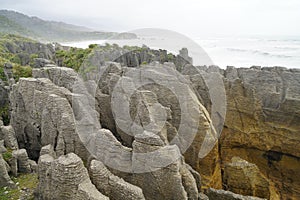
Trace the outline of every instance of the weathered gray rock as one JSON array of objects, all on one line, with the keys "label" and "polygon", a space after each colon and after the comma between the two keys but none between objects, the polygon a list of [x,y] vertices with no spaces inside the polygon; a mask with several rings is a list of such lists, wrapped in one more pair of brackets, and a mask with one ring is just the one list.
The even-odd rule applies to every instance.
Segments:
[{"label": "weathered gray rock", "polygon": [[50,144],[42,147],[40,152],[40,156],[47,154],[48,154],[54,158],[56,158],[56,152],[54,151],[54,147]]},{"label": "weathered gray rock", "polygon": [[11,95],[12,115],[11,123],[17,134],[16,133],[20,147],[27,149],[30,159],[36,160],[39,156],[40,151],[42,146],[50,144],[53,146],[55,151],[58,156],[66,153],[73,152],[77,153],[83,157],[88,157],[85,149],[82,145],[75,129],[75,121],[72,108],[70,102],[72,98],[70,91],[65,88],[59,87],[54,84],[48,79],[42,78],[38,79],[32,78],[25,79],[21,78],[18,83],[14,87]]},{"label": "weathered gray rock", "polygon": [[112,174],[105,166],[102,162],[96,160],[92,160],[89,170],[90,177],[92,182],[101,193],[109,197],[110,199],[115,200],[131,199],[132,200],[140,200],[145,199],[142,190],[138,187],[126,182],[122,179]]},{"label": "weathered gray rock", "polygon": [[30,168],[32,173],[37,173],[38,169],[38,166],[37,164],[34,160],[30,160],[29,158],[29,162],[28,160]]},{"label": "weathered gray rock", "polygon": [[7,51],[16,55],[20,60],[20,64],[23,65],[29,65],[30,63],[30,58],[32,54],[34,54],[40,58],[43,58],[51,60],[54,58],[55,54],[55,47],[51,44],[45,44],[33,41],[29,41],[22,39],[17,39],[11,40],[6,41],[4,45]]},{"label": "weathered gray rock", "polygon": [[6,152],[7,150],[4,145],[4,140],[0,140],[0,154],[2,154]]},{"label": "weathered gray rock", "polygon": [[35,68],[40,68],[44,67],[48,65],[53,65],[54,63],[55,62],[42,58],[36,58],[33,60],[33,64],[32,67]]},{"label": "weathered gray rock", "polygon": [[11,125],[9,126],[2,126],[0,127],[2,135],[2,137],[4,140],[5,146],[10,149],[18,149],[18,144],[17,140],[16,135],[12,126]]},{"label": "weathered gray rock", "polygon": [[15,187],[15,184],[14,183],[10,178],[7,171],[7,166],[6,166],[7,164],[3,158],[1,153],[0,155],[0,187],[4,187],[7,186],[13,188]]},{"label": "weathered gray rock", "polygon": [[217,190],[212,188],[210,188],[206,191],[206,195],[207,195],[209,199],[216,200],[267,200],[261,198],[249,196],[245,196],[233,193],[233,192],[221,190]]},{"label": "weathered gray rock", "polygon": [[13,153],[12,155],[12,159],[11,157],[8,161],[9,167],[10,165],[10,170],[11,174],[15,177],[17,177],[18,173],[18,161],[15,155]]},{"label": "weathered gray rock", "polygon": [[179,56],[186,60],[189,64],[193,64],[193,60],[188,54],[188,49],[186,48],[181,48],[183,49],[179,50]]},{"label": "weathered gray rock", "polygon": [[38,78],[46,78],[50,80],[56,85],[60,87],[63,87],[71,91],[73,90],[73,87],[75,82],[78,78],[79,75],[72,69],[71,68],[59,67],[56,66],[52,67],[45,67],[37,69],[33,69],[33,77]]},{"label": "weathered gray rock", "polygon": [[21,149],[19,150],[14,150],[12,154],[13,154],[13,158],[14,156],[17,160],[18,166],[18,172],[25,173],[31,173],[32,171],[30,165],[30,163],[26,149]]},{"label": "weathered gray rock", "polygon": [[207,197],[204,193],[200,193],[199,196],[199,200],[209,200],[208,195]]},{"label": "weathered gray rock", "polygon": [[[198,199],[199,195],[200,182],[197,173],[187,167],[180,151],[180,142],[191,143],[192,156],[185,156],[194,168],[199,166],[199,155],[201,144],[207,135],[210,139],[214,137],[214,131],[208,114],[191,89],[189,83],[170,65],[149,66],[147,72],[152,76],[147,80],[157,80],[167,84],[174,84],[177,91],[175,96],[166,84],[165,87],[156,86],[154,82],[142,87],[132,96],[130,109],[129,113],[137,126],[130,126],[132,131],[139,130],[133,134],[130,141],[121,137],[121,129],[106,118],[99,117],[91,108],[96,105],[101,116],[115,116],[112,108],[102,109],[102,99],[108,106],[110,98],[116,90],[116,86],[120,78],[133,82],[138,77],[143,81],[145,78],[137,76],[133,78],[125,74],[132,69],[122,68],[116,63],[107,63],[107,67],[104,71],[98,84],[99,89],[95,89],[95,85],[91,79],[86,83],[80,82],[75,72],[70,69],[54,67],[34,69],[33,74],[35,78],[21,79],[14,87],[12,93],[12,123],[16,131],[21,148],[26,148],[30,153],[29,158],[34,159],[39,157],[39,174],[40,180],[39,193],[43,198],[47,199],[53,189],[53,184],[62,185],[63,181],[59,178],[62,174],[60,159],[56,159],[46,153],[58,156],[73,152],[83,159],[88,159],[90,154],[105,164],[113,173],[131,184],[130,188],[121,186],[120,191],[134,190],[138,188],[142,188],[142,193],[146,199]],[[66,184],[60,197],[65,198],[73,192],[75,187]],[[128,117],[121,117],[124,123],[132,125],[128,121]],[[99,122],[102,123],[115,133],[102,128]],[[132,198],[142,198],[141,193],[137,192]],[[74,174],[81,174],[80,169],[75,167]],[[113,176],[117,184],[123,183],[117,177]],[[98,99],[92,96],[93,91],[99,95]],[[140,74],[137,69],[133,69],[132,73]],[[122,100],[117,105],[122,109]],[[180,132],[180,137],[171,142]],[[182,106],[178,101],[177,97],[181,99]],[[47,178],[46,174],[50,174],[51,179]],[[147,127],[150,123],[151,131]],[[126,142],[128,147],[122,146]],[[122,129],[124,134],[129,133]],[[188,100],[189,104],[183,104]]]},{"label": "weathered gray rock", "polygon": [[53,199],[71,200],[72,199],[79,200],[83,199],[100,200],[109,199],[109,198],[101,194],[91,182],[89,178],[87,169],[84,166],[82,160],[75,154],[71,153],[67,155],[61,156],[55,160],[49,154],[45,154],[40,157],[39,162],[39,176],[38,195],[38,199],[48,200]]},{"label": "weathered gray rock", "polygon": [[[189,196],[192,199],[198,199],[198,192],[196,184],[194,179],[189,179],[188,174],[181,174],[182,171],[187,172],[180,168],[184,167],[183,161],[179,158],[174,163],[174,161],[170,164],[168,164],[168,159],[177,158],[176,152],[179,152],[176,146],[164,146],[164,144],[160,137],[152,133],[146,133],[142,135],[136,135],[133,144],[133,160],[136,167],[135,171],[144,170],[151,171],[153,172],[136,173],[125,179],[141,188],[142,188],[146,199],[188,199]],[[156,155],[155,151],[159,152],[160,157],[156,158],[158,159],[161,158],[160,163],[156,163],[155,160],[149,160]],[[164,167],[159,169],[159,164],[164,164],[165,161],[166,163]],[[185,186],[184,182],[184,178],[186,178],[185,183],[187,183]],[[153,171],[154,168],[157,168],[157,171]],[[152,157],[151,152],[154,152]],[[192,183],[188,184],[189,180]]]},{"label": "weathered gray rock", "polygon": [[[9,91],[6,87],[6,86],[2,80],[0,78],[0,108],[2,108],[2,109],[9,104]],[[2,116],[0,116],[0,119],[2,119]],[[1,123],[0,125],[1,127]]]},{"label": "weathered gray rock", "polygon": [[[134,161],[133,166],[136,171],[141,170],[151,171],[155,166],[158,170],[157,175],[152,176],[152,172],[139,175],[125,176],[121,176],[127,181],[142,188],[146,198],[162,198],[167,195],[170,198],[174,198],[173,194],[179,198],[198,198],[198,191],[196,182],[190,171],[185,168],[184,163],[180,162],[181,156],[175,155],[178,150],[169,144],[178,133],[177,130],[181,124],[195,123],[197,128],[193,131],[183,130],[188,133],[181,135],[188,135],[194,131],[196,135],[186,138],[182,138],[182,140],[197,138],[194,144],[191,140],[192,145],[190,150],[192,154],[187,153],[186,159],[192,163],[193,167],[199,167],[199,153],[201,144],[204,140],[205,135],[213,136],[212,126],[208,115],[205,110],[197,100],[192,91],[189,90],[189,84],[183,79],[181,79],[179,74],[174,73],[174,67],[154,64],[149,67],[149,71],[144,72],[151,77],[144,77],[139,75],[139,71],[135,69],[123,68],[123,73],[120,73],[120,67],[111,63],[107,70],[102,74],[99,85],[105,95],[105,97],[99,95],[102,99],[106,98],[106,102],[111,100],[112,93],[119,92],[124,96],[128,95],[128,98],[118,100],[114,97],[116,109],[120,108],[119,113],[115,110],[113,116],[119,115],[128,106],[130,116],[120,116],[116,119],[118,126],[116,127],[118,139],[127,146],[132,147]],[[166,156],[167,160],[162,160],[161,163],[167,162],[168,158],[173,156],[178,159],[171,161],[162,167],[158,167],[153,163],[149,165],[139,165],[145,161],[144,158],[134,156],[148,152],[154,151],[152,150],[162,151],[162,155]],[[138,81],[152,80],[156,80],[144,85],[137,91],[133,94],[126,94],[120,85],[116,84],[122,79],[122,85],[130,87],[131,82],[137,81],[137,87],[139,87]],[[170,184],[176,184],[172,193],[158,177],[163,173],[169,173],[169,177]],[[189,99],[192,103],[188,104],[189,113],[181,109],[178,100],[180,97]],[[141,181],[149,178],[161,186],[166,192],[157,191],[157,187],[153,184],[146,185]],[[141,131],[147,127],[159,136],[159,138],[153,137]],[[167,88],[171,85],[180,91],[175,95]],[[114,130],[114,123],[113,121],[105,123],[110,130]],[[160,81],[167,81],[169,85],[165,87],[159,86]],[[104,110],[104,116],[110,116],[107,110],[99,109],[100,114]],[[214,176],[220,180],[221,176],[219,169],[219,177],[216,172]],[[129,105],[124,105],[124,103],[130,99]],[[196,115],[200,115],[200,123],[197,118]],[[167,156],[167,152],[172,152]],[[144,69],[148,67],[143,65]],[[178,176],[179,174],[180,178],[174,178]],[[134,123],[130,122],[130,118]],[[135,137],[139,134],[139,138]],[[146,141],[143,140],[144,135]]]}]

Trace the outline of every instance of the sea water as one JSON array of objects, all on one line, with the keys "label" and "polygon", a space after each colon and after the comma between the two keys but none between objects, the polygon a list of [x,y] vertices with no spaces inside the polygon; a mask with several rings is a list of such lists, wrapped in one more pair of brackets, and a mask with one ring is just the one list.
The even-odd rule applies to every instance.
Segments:
[{"label": "sea water", "polygon": [[141,46],[144,44],[155,49],[165,49],[172,53],[178,53],[181,48],[186,47],[189,49],[189,54],[193,57],[194,65],[217,65],[222,68],[226,68],[228,66],[242,67],[261,66],[263,67],[268,66],[280,66],[290,68],[300,68],[300,37],[268,36],[229,37],[231,36],[223,37],[196,37],[192,39],[182,38],[143,36],[139,36],[139,38],[131,40],[99,40],[64,43],[63,45],[78,47],[83,48],[87,48],[89,44],[96,44],[115,43],[121,46],[126,45],[134,45]]}]

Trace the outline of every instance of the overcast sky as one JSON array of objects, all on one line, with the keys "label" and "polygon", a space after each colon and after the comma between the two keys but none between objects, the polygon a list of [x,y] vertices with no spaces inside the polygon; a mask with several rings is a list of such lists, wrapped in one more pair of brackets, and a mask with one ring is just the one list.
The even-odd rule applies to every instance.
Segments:
[{"label": "overcast sky", "polygon": [[0,0],[0,8],[15,10],[31,16],[37,16],[43,19],[61,21],[109,31],[127,31],[140,28],[161,28],[173,30],[190,36],[213,35],[289,35],[300,36],[300,0],[186,0],[182,1],[170,0],[150,0],[146,1],[142,0],[47,0]]}]

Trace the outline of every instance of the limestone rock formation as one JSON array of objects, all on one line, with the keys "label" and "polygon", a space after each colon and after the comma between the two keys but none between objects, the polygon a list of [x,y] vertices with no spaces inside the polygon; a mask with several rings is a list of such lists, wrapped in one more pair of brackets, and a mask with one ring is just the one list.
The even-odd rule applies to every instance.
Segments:
[{"label": "limestone rock formation", "polygon": [[59,87],[54,84],[48,79],[42,78],[38,79],[32,78],[20,79],[18,83],[13,88],[11,96],[11,100],[12,114],[11,123],[16,132],[16,136],[18,140],[20,148],[25,148],[27,151],[30,159],[37,160],[42,146],[51,144],[54,148],[58,156],[66,153],[73,152],[77,153],[83,157],[87,157],[85,149],[80,142],[79,136],[76,133],[74,123],[73,111],[69,102],[72,94],[65,88]]},{"label": "limestone rock formation", "polygon": [[3,158],[1,153],[0,155],[0,187],[4,187],[7,186],[12,188],[16,187],[15,186],[14,182],[10,179],[9,174],[8,176],[7,164]]},{"label": "limestone rock formation", "polygon": [[248,162],[237,157],[232,157],[232,163],[225,164],[224,173],[224,180],[223,184],[226,185],[226,189],[235,193],[250,196],[255,196],[263,198],[275,200],[280,198],[277,190],[272,182],[270,181],[261,173],[256,165]]},{"label": "limestone rock formation", "polygon": [[[130,189],[140,187],[146,199],[166,198],[171,199],[198,199],[200,184],[195,179],[196,173],[188,169],[178,147],[170,142],[180,124],[180,119],[175,116],[179,113],[180,105],[174,106],[173,110],[167,107],[170,99],[169,106],[176,102],[174,95],[169,97],[165,95],[172,94],[166,90],[157,91],[154,87],[144,88],[131,103],[136,103],[138,110],[134,111],[135,107],[132,107],[132,115],[139,115],[139,121],[135,121],[142,126],[146,127],[149,119],[154,120],[153,126],[155,133],[144,131],[134,135],[131,142],[127,141],[129,148],[122,145],[123,140],[119,131],[112,133],[108,130],[102,129],[100,124],[101,120],[97,114],[90,116],[91,112],[87,109],[98,103],[90,98],[94,86],[93,81],[79,85],[79,89],[72,87],[79,82],[76,73],[70,69],[54,67],[34,69],[33,74],[34,78],[21,79],[14,87],[12,93],[12,123],[16,131],[20,147],[28,150],[30,158],[37,159],[40,155],[39,173],[41,177],[40,182],[44,189],[40,187],[39,192],[43,197],[48,198],[52,182],[45,178],[46,168],[56,164],[48,153],[59,156],[73,152],[83,159],[87,159],[91,153],[110,168],[114,167],[118,169],[112,169],[114,173],[133,185]],[[186,118],[182,118],[185,133],[182,137],[192,142],[193,137],[188,137],[191,129],[186,125],[191,123],[198,142],[202,141],[205,135],[213,134],[213,128],[208,115],[186,83],[182,80],[181,91],[189,91],[188,97],[193,103],[189,104],[188,111],[183,111],[183,116],[187,115],[192,118],[192,122]],[[121,70],[127,71],[128,68],[121,69],[116,63],[108,63],[108,72],[99,83],[101,92],[96,90],[100,95],[104,91],[110,96],[112,89],[117,82],[116,77]],[[166,127],[159,127],[161,122],[166,122],[155,111],[153,105],[158,106],[158,102],[162,104],[157,108],[166,113],[167,119],[171,120]],[[198,158],[199,143],[194,143],[194,157]],[[157,151],[159,156],[152,164],[153,156],[152,151]],[[161,74],[151,66],[153,77]],[[79,101],[82,95],[88,96],[87,101]],[[141,193],[137,191],[136,198],[142,198]],[[169,77],[172,81],[177,82],[173,77]],[[79,139],[79,132],[84,134]],[[56,179],[54,173],[51,179]],[[50,146],[42,148],[45,144]],[[181,98],[186,98],[183,93]],[[160,80],[166,80],[163,76]],[[115,159],[121,156],[121,160]],[[85,152],[88,147],[89,152]],[[163,66],[157,66],[163,69]],[[71,190],[66,188],[67,192]],[[146,158],[151,155],[150,159]],[[125,173],[121,171],[125,169]],[[131,173],[138,172],[139,174]]]},{"label": "limestone rock formation", "polygon": [[132,200],[141,200],[145,199],[145,198],[142,191],[139,187],[132,185],[126,182],[122,179],[112,174],[105,166],[101,161],[93,160],[92,159],[89,170],[90,176],[92,182],[100,192],[109,197],[110,199],[115,200],[131,199]]},{"label": "limestone rock formation", "polygon": [[267,200],[261,198],[249,196],[245,196],[233,193],[233,192],[221,190],[217,190],[212,188],[209,188],[206,193],[209,198],[209,199],[216,200]]},{"label": "limestone rock formation", "polygon": [[3,80],[0,79],[0,108],[3,108],[8,105],[9,99],[9,94],[8,96],[9,91],[7,90],[6,86],[3,81]]},{"label": "limestone rock formation", "polygon": [[[110,109],[112,97],[112,93],[116,94],[118,87],[114,86],[119,82],[124,80],[124,84],[130,85],[130,82],[137,82],[138,85],[145,80],[150,79],[154,80],[159,79],[158,81],[147,81],[150,83],[141,86],[141,90],[145,90],[145,95],[141,98],[137,98],[138,94],[132,94],[130,102],[130,118],[139,120],[134,122],[141,125],[141,119],[145,121],[145,125],[154,119],[148,118],[147,120],[144,116],[158,115],[158,111],[163,110],[170,114],[165,127],[166,131],[165,135],[160,136],[165,143],[171,142],[180,127],[182,119],[184,122],[182,124],[188,124],[187,120],[194,123],[197,119],[189,116],[181,113],[184,112],[178,100],[180,98],[187,98],[190,103],[188,110],[193,108],[194,104],[198,104],[200,108],[194,108],[195,116],[201,115],[196,133],[194,140],[191,146],[184,155],[187,162],[202,175],[204,185],[221,188],[221,172],[219,162],[218,145],[216,144],[213,151],[205,158],[199,158],[200,149],[205,137],[209,136],[211,140],[216,142],[215,135],[209,116],[204,107],[195,98],[195,93],[187,88],[190,88],[189,83],[185,80],[178,78],[178,74],[174,73],[174,68],[166,64],[162,65],[155,63],[149,66],[145,65],[142,77],[138,76],[139,69],[123,69],[123,74],[121,66],[114,64],[110,64],[103,72],[99,82],[99,88],[102,89],[100,94],[98,95],[99,105],[108,105],[104,109],[100,107],[99,111],[101,116],[109,116],[108,119],[101,117],[101,121],[105,122],[105,127],[112,131],[116,130],[125,145],[132,146],[133,137],[126,134],[119,128],[120,124],[128,122],[129,116],[119,119],[117,127],[115,124],[115,120]],[[157,108],[151,111],[151,106],[145,107],[139,107],[139,99],[150,97],[151,91],[155,97],[151,99],[151,104],[160,103],[164,108]],[[175,94],[168,87],[168,86],[177,87],[179,92]],[[162,80],[168,80],[167,86],[159,85]],[[118,104],[123,105],[124,100],[121,100]],[[201,169],[201,165],[207,167]],[[146,68],[149,67],[149,74]],[[120,89],[119,93],[122,93],[122,89]],[[152,130],[157,130],[153,126]],[[143,101],[141,105],[146,104]],[[145,114],[140,112],[144,110]],[[120,113],[116,112],[115,116]],[[126,95],[123,91],[122,95]]]},{"label": "limestone rock formation", "polygon": [[296,69],[287,69],[278,67],[270,68],[253,68],[249,69],[242,69],[229,68],[224,72],[227,98],[228,105],[227,110],[225,124],[221,137],[221,156],[224,163],[229,163],[232,157],[237,156],[252,163],[256,164],[262,173],[270,180],[275,183],[275,187],[279,190],[283,199],[300,199],[300,172],[299,170],[300,162],[299,158],[300,140],[299,134],[300,126],[300,71]]},{"label": "limestone rock formation", "polygon": [[179,52],[179,56],[186,60],[189,64],[193,64],[193,60],[190,56],[189,58],[188,52],[188,49],[186,48],[182,48]]},{"label": "limestone rock formation", "polygon": [[[146,48],[140,52],[130,52],[126,50],[124,55],[119,52],[103,54],[99,51],[100,59],[92,58],[91,62],[95,64],[98,71],[85,74],[84,81],[71,69],[52,66],[33,69],[33,78],[21,79],[13,88],[11,95],[12,125],[19,143],[19,147],[27,150],[30,159],[36,160],[40,157],[39,171],[40,177],[40,194],[48,198],[53,186],[51,181],[46,176],[48,167],[53,175],[64,167],[60,168],[68,156],[63,155],[73,152],[86,162],[90,156],[96,157],[99,163],[92,161],[92,166],[101,164],[102,171],[90,170],[91,178],[96,187],[88,181],[77,182],[75,187],[66,188],[67,194],[62,191],[62,198],[67,198],[68,192],[76,189],[75,199],[86,198],[98,199],[89,192],[99,190],[107,196],[121,199],[129,191],[133,191],[132,199],[198,199],[201,185],[205,188],[209,187],[222,188],[221,167],[224,171],[223,179],[230,190],[248,195],[254,195],[274,199],[273,188],[277,188],[282,199],[299,199],[300,176],[299,171],[299,143],[300,99],[299,95],[300,71],[281,68],[266,68],[236,69],[230,66],[225,71],[214,66],[193,68],[186,63],[182,63],[173,56],[174,65],[153,63],[149,65],[141,62],[157,60],[160,62],[169,61],[167,52],[162,50],[153,52]],[[226,120],[222,112],[215,112],[216,106],[222,103],[215,94],[216,87],[211,86],[216,80],[216,76],[225,86],[224,94],[228,101]],[[234,199],[241,198],[223,191],[215,191],[213,195]],[[122,191],[115,196],[111,186],[100,182],[103,178]],[[251,163],[230,160],[236,155]],[[89,70],[89,63],[84,63],[81,73]],[[107,56],[111,59],[117,59],[121,64],[106,61]],[[11,141],[3,137],[6,145],[14,146]],[[219,131],[222,131],[221,140],[217,141]],[[8,131],[8,127],[2,126],[6,136]],[[190,144],[186,150],[181,144]],[[62,184],[57,176],[56,184]],[[174,69],[180,70],[183,74],[177,73]],[[35,164],[30,161],[31,169]],[[188,56],[184,49],[182,54]],[[55,157],[61,156],[62,160]]]},{"label": "limestone rock formation", "polygon": [[[133,159],[137,172],[141,170],[149,171],[150,172],[132,174],[130,177],[126,177],[126,180],[142,188],[146,199],[194,199],[198,199],[198,191],[196,183],[191,173],[187,170],[184,171],[185,166],[183,160],[177,157],[179,152],[176,146],[164,146],[163,141],[156,135],[152,133],[143,133],[145,134],[136,135],[133,144]],[[172,161],[174,158],[178,158],[178,160]],[[157,170],[153,172],[153,168],[157,168]],[[159,156],[155,160],[154,156]]]},{"label": "limestone rock formation", "polygon": [[39,176],[38,195],[38,199],[48,200],[53,199],[72,200],[70,199],[79,200],[85,199],[98,200],[105,200],[109,198],[100,193],[96,188],[90,181],[87,169],[85,168],[81,159],[74,153],[71,153],[66,155],[60,156],[58,159],[54,159],[51,155],[47,154],[42,155],[39,160]]},{"label": "limestone rock formation", "polygon": [[0,154],[7,152],[7,150],[5,146],[4,145],[4,140],[0,140]]},{"label": "limestone rock formation", "polygon": [[4,46],[6,51],[13,54],[20,60],[20,64],[24,66],[30,64],[31,56],[33,54],[40,58],[43,58],[51,60],[54,58],[55,54],[55,47],[51,44],[44,44],[30,40],[29,40],[22,38],[14,38],[16,39],[12,39],[5,41]]},{"label": "limestone rock formation", "polygon": [[42,58],[36,58],[33,60],[33,64],[32,67],[35,68],[39,68],[46,67],[48,65],[54,65],[55,63],[53,61]]},{"label": "limestone rock formation", "polygon": [[54,147],[50,144],[42,147],[40,152],[40,156],[47,154],[48,154],[54,158],[58,157],[56,156],[56,152],[54,151]]},{"label": "limestone rock formation", "polygon": [[12,126],[8,125],[10,126],[0,126],[0,138],[4,139],[5,146],[10,149],[16,149],[14,150],[18,149],[18,143],[17,141],[15,132]]},{"label": "limestone rock formation", "polygon": [[17,159],[18,172],[19,171],[21,173],[30,173],[32,172],[31,165],[33,165],[29,159],[28,156],[27,151],[24,149],[19,149],[21,150],[17,150],[13,151],[13,157]]}]

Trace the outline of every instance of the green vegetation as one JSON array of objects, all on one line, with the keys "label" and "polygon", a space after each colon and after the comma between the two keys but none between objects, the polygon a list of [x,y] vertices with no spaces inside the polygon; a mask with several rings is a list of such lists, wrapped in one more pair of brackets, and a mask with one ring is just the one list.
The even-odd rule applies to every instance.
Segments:
[{"label": "green vegetation", "polygon": [[29,196],[26,197],[26,199],[31,200],[35,199],[33,193],[38,184],[38,178],[37,174],[20,174],[19,176],[15,178],[13,176],[12,180],[16,183],[18,183],[18,188],[14,189],[4,188],[0,188],[0,200],[19,200],[22,195],[22,189],[26,188],[26,191],[28,191]]},{"label": "green vegetation", "polygon": [[171,53],[168,53],[167,56],[168,61],[171,62],[174,60],[175,60],[175,56]]},{"label": "green vegetation", "polygon": [[[59,63],[61,63],[62,66],[66,67],[71,68],[78,72],[83,63],[88,57],[93,55],[93,51],[98,51],[96,52],[103,51],[107,51],[118,48],[120,47],[116,44],[111,45],[107,43],[106,44],[102,46],[95,44],[90,44],[88,49],[87,47],[86,49],[72,47],[67,50],[60,50],[56,51],[56,58]],[[82,72],[84,73],[89,72],[94,70],[97,68],[94,66],[90,66],[84,69],[86,70]]]},{"label": "green vegetation", "polygon": [[145,46],[141,47],[137,46],[131,46],[125,45],[124,44],[123,49],[131,51],[140,52],[141,52],[148,49],[149,48]]},{"label": "green vegetation", "polygon": [[98,44],[91,44],[87,47],[90,49],[92,49],[98,46]]},{"label": "green vegetation", "polygon": [[60,61],[58,62],[61,62],[62,66],[72,68],[76,71],[78,71],[83,62],[88,56],[92,51],[92,49],[96,47],[98,45],[90,45],[90,48],[84,49],[71,47],[69,50],[60,50],[56,51],[56,59]]},{"label": "green vegetation", "polygon": [[14,150],[10,149],[6,149],[8,150],[6,152],[2,154],[4,160],[7,162],[12,158],[12,151]]},{"label": "green vegetation", "polygon": [[[1,34],[0,32],[0,64],[4,62],[2,61],[8,62],[6,61],[18,64],[21,64],[21,60],[19,54],[15,53],[16,52],[20,52],[23,50],[20,48],[20,44],[27,43],[37,44],[39,42],[34,41],[30,39],[15,35],[11,34]],[[34,55],[30,55],[30,57],[32,56]]]},{"label": "green vegetation", "polygon": [[0,107],[0,118],[2,118],[4,125],[8,125],[10,121],[9,112],[9,106],[8,104],[3,107]]},{"label": "green vegetation", "polygon": [[113,38],[116,39],[133,39],[138,37],[132,33],[125,33],[119,34],[112,32],[104,32],[94,31],[87,28],[68,24],[61,22],[48,21],[40,19],[36,17],[30,17],[26,15],[13,11],[4,10],[0,10],[0,33],[10,33],[23,36],[33,38],[42,41],[60,42],[65,41],[96,40]]},{"label": "green vegetation", "polygon": [[[2,66],[4,66],[0,64],[0,75],[0,79],[3,81],[7,81],[6,78],[3,67],[1,67]],[[1,59],[1,58],[0,57],[0,59]],[[0,62],[1,62],[1,61],[0,60]]]},{"label": "green vegetation", "polygon": [[[30,39],[10,34],[0,34],[0,77],[3,81],[7,81],[4,72],[4,67],[5,63],[9,63],[12,64],[13,68],[13,75],[16,80],[17,80],[21,77],[30,77],[32,74],[32,70],[30,66],[21,66],[21,60],[18,54],[12,53],[11,51],[19,48],[17,44],[25,42],[36,43],[38,43]],[[30,62],[32,63],[34,58],[36,58],[39,56],[36,54],[32,54],[28,56],[30,57]]]},{"label": "green vegetation", "polygon": [[17,82],[18,81],[20,77],[32,77],[32,68],[30,66],[26,66],[14,65],[13,68],[13,72],[14,78]]},{"label": "green vegetation", "polygon": [[[11,20],[5,16],[0,15],[0,32],[5,33],[21,35],[26,36],[35,35],[30,30],[24,27],[23,27],[17,23],[15,21]],[[20,34],[21,33],[23,34]]]},{"label": "green vegetation", "polygon": [[[14,80],[18,81],[20,77],[31,77],[32,75],[32,68],[29,66],[22,66],[21,63],[21,59],[19,55],[13,52],[22,52],[20,46],[26,42],[29,43],[38,43],[30,39],[10,34],[1,34],[0,32],[0,78],[2,81],[6,82],[8,81],[6,75],[5,77],[4,68],[5,64],[11,64],[13,68],[12,69],[12,76],[16,79]],[[6,106],[0,107],[0,116],[2,119],[5,125],[9,124],[9,105],[4,105]],[[38,56],[36,54],[32,54],[27,56],[30,58],[30,62],[34,62],[32,60]],[[26,55],[26,52],[24,52],[23,55]]]}]

